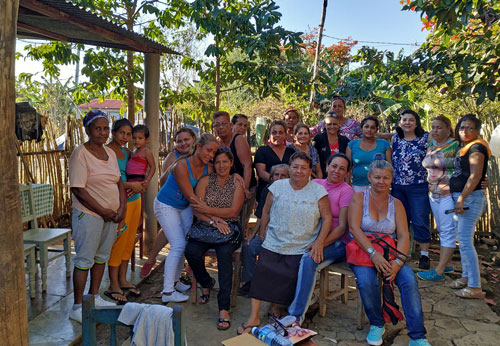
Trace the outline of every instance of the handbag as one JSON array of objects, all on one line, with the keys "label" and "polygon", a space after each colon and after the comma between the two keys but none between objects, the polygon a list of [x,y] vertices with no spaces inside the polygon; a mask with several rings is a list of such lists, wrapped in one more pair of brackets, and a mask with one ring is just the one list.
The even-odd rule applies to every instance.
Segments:
[{"label": "handbag", "polygon": [[241,241],[241,228],[238,222],[227,222],[228,225],[231,231],[230,233],[226,234],[221,233],[217,228],[205,222],[201,221],[195,221],[192,225],[189,231],[186,236],[186,240],[190,240],[190,239],[210,244],[218,244],[227,243],[236,244]]},{"label": "handbag", "polygon": [[[394,238],[386,234],[376,233],[374,234],[367,234],[366,236],[372,243],[375,250],[384,255],[384,247],[389,248],[389,256],[388,261],[391,261],[397,258],[401,259],[406,262],[407,256],[396,249],[396,243]],[[361,266],[367,266],[374,267],[374,265],[370,258],[369,254],[361,248],[355,240],[353,240],[347,244],[346,249],[346,254],[347,262],[354,265]]]}]

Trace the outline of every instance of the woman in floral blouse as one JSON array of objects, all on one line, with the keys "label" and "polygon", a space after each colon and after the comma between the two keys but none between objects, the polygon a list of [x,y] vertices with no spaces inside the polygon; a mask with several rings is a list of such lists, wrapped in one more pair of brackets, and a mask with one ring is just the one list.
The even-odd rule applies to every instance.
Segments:
[{"label": "woman in floral blouse", "polygon": [[428,254],[430,239],[429,223],[430,207],[428,196],[427,172],[422,163],[427,151],[429,134],[422,129],[419,117],[417,113],[408,109],[406,109],[401,112],[397,129],[397,133],[392,138],[392,144],[393,150],[392,159],[394,167],[394,177],[392,189],[392,195],[402,202],[406,211],[408,222],[413,224],[413,230],[414,240],[420,244],[421,255],[419,263],[419,268],[424,269],[430,269],[430,262]]}]

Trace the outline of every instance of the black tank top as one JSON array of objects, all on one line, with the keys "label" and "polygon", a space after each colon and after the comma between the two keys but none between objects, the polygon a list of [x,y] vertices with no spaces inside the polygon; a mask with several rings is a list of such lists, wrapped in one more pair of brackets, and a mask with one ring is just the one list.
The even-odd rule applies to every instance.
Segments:
[{"label": "black tank top", "polygon": [[[244,171],[243,165],[240,161],[236,151],[235,140],[241,134],[236,134],[233,138],[230,144],[230,149],[232,153],[234,158],[234,162],[230,172],[232,174],[236,173],[240,175],[242,177],[244,177],[243,173]],[[250,188],[251,187],[255,186],[257,182],[256,179],[254,170],[253,163],[252,163]]]}]

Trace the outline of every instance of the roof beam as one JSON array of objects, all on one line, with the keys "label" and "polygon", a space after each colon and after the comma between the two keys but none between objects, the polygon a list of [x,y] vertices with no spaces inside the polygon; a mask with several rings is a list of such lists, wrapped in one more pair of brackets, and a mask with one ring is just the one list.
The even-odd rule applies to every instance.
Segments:
[{"label": "roof beam", "polygon": [[36,27],[20,22],[18,22],[17,26],[27,31],[35,33],[42,35],[47,38],[54,40],[60,41],[67,42],[69,41],[68,37],[61,35]]},{"label": "roof beam", "polygon": [[80,18],[76,17],[52,7],[38,2],[34,0],[20,0],[20,7],[23,7],[44,15],[50,18],[57,19],[77,26],[90,32],[101,36],[118,43],[124,43],[140,51],[149,52],[158,52],[155,50],[148,46],[109,30],[94,24],[88,22]]}]

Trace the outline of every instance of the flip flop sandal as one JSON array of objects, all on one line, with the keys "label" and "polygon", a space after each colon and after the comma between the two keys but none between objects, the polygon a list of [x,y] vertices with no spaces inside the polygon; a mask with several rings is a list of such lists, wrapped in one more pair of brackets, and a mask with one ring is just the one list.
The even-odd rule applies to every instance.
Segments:
[{"label": "flip flop sandal", "polygon": [[458,296],[458,297],[468,299],[481,299],[485,298],[486,293],[482,291],[474,293],[473,291],[466,287],[454,293]]},{"label": "flip flop sandal", "polygon": [[[131,295],[135,297],[139,297],[141,294],[141,293],[137,286],[133,285],[135,286],[121,287],[119,288],[121,289],[128,292]],[[135,292],[131,290],[135,290],[137,292]]]},{"label": "flip flop sandal", "polygon": [[[128,302],[126,299],[125,295],[123,293],[115,291],[105,291],[104,294],[107,297],[118,303],[118,305],[122,305]],[[124,299],[120,299],[112,295],[119,295],[123,296]]]},{"label": "flip flop sandal", "polygon": [[[218,318],[218,322],[217,327],[218,330],[226,330],[230,328],[231,326],[231,321],[229,319],[225,318]],[[227,326],[221,326],[222,323],[227,323]]]},{"label": "flip flop sandal", "polygon": [[250,331],[248,333],[250,333],[252,328],[255,327],[259,327],[259,325],[245,325],[245,323],[241,323],[240,327],[238,327],[237,332],[238,335],[241,335],[246,333],[245,331],[248,329],[250,329]]},{"label": "flip flop sandal", "polygon": [[457,279],[457,280],[454,281],[450,283],[449,287],[453,289],[462,289],[466,287],[467,285],[467,283],[465,283],[462,281]]}]

